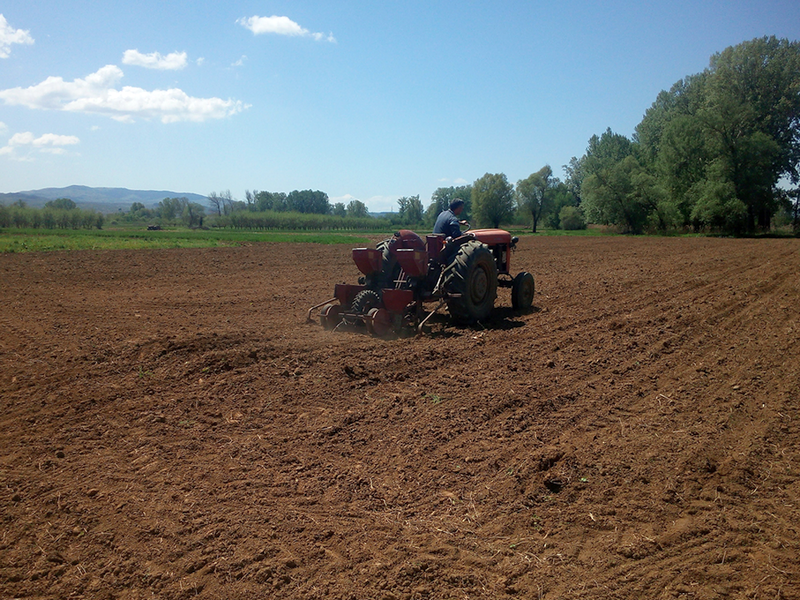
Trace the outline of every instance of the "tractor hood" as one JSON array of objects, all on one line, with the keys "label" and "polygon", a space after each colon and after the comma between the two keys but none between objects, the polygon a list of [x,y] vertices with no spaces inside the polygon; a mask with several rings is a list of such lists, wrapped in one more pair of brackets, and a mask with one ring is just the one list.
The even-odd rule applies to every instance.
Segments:
[{"label": "tractor hood", "polygon": [[473,235],[479,241],[490,246],[505,244],[511,244],[511,234],[507,231],[499,229],[477,229],[475,230],[470,230],[469,234]]}]

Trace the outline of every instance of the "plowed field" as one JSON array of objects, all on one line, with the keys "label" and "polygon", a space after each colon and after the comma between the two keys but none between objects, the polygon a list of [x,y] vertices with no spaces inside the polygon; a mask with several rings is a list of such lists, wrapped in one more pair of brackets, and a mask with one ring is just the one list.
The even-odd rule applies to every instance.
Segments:
[{"label": "plowed field", "polygon": [[437,319],[426,337],[380,340],[355,332],[329,332],[304,322],[307,308],[331,295],[334,282],[355,282],[358,275],[346,246],[262,244],[244,248],[0,255],[0,598],[282,598],[371,599],[618,598],[800,598],[800,241],[786,240],[525,237],[512,259],[512,271],[527,270],[537,279],[533,311],[513,313],[508,291],[501,289],[494,321],[466,329]]}]

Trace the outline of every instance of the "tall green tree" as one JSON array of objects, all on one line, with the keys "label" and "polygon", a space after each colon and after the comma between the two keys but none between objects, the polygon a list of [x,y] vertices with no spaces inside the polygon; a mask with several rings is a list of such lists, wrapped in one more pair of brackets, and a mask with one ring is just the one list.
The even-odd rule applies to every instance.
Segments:
[{"label": "tall green tree", "polygon": [[736,232],[769,229],[772,217],[782,204],[778,183],[782,178],[797,183],[800,175],[800,43],[765,36],[730,47],[712,57],[708,68],[703,73],[682,79],[667,92],[661,92],[636,130],[637,153],[643,166],[654,176],[684,223],[702,227],[718,227]]},{"label": "tall green tree", "polygon": [[165,221],[174,221],[178,216],[182,216],[185,207],[189,200],[184,197],[179,198],[165,198],[159,202],[155,210],[156,216]]},{"label": "tall green tree", "polygon": [[785,175],[796,183],[800,180],[800,77],[800,42],[792,42],[772,36],[756,39],[728,48],[712,57],[710,69],[712,75],[709,93],[709,105],[735,118],[745,136],[758,131],[774,140],[779,149],[774,165],[779,175]]},{"label": "tall green tree", "polygon": [[205,213],[205,207],[202,205],[197,203],[186,201],[183,206],[182,219],[187,226],[192,228],[197,227],[201,227]]},{"label": "tall green tree", "polygon": [[703,186],[708,174],[708,168],[713,158],[706,134],[697,116],[689,114],[673,116],[663,128],[653,170],[671,202],[680,215],[682,224],[688,225],[691,221],[694,199],[698,186]]},{"label": "tall green tree", "polygon": [[[561,215],[564,208],[576,209],[575,210],[564,213],[570,215],[571,223],[571,227],[575,228],[575,219],[579,216],[582,221],[583,214],[579,207],[579,197],[572,191],[572,187],[566,182],[559,181],[558,178],[554,178],[554,183],[552,187],[548,213],[544,217],[544,221],[549,228],[556,229],[562,229]],[[576,228],[585,228],[585,220],[581,227]]]},{"label": "tall green tree", "polygon": [[369,212],[367,207],[361,200],[353,199],[348,202],[346,209],[346,214],[348,217],[359,218],[369,217]]},{"label": "tall green tree", "polygon": [[716,172],[733,184],[736,196],[747,208],[747,230],[769,229],[771,218],[779,206],[777,183],[783,175],[795,182],[799,180],[798,166],[800,162],[800,43],[765,37],[731,47],[712,57],[705,109],[700,114],[708,131],[711,145],[718,161],[724,163]]},{"label": "tall green tree", "polygon": [[228,189],[221,193],[220,192],[220,196],[223,208],[223,215],[230,215],[237,207],[237,201],[233,197],[231,191]]},{"label": "tall green tree", "polygon": [[330,214],[331,208],[328,196],[326,193],[320,191],[304,190],[294,190],[288,194],[286,201],[288,210],[304,213],[326,214]]},{"label": "tall green tree", "polygon": [[633,143],[627,138],[608,129],[599,137],[595,135],[590,138],[584,161],[584,179],[581,186],[582,206],[589,220],[596,223],[622,225],[624,232],[641,233],[647,220],[646,209],[635,200],[633,177],[641,168],[633,155]]},{"label": "tall green tree", "polygon": [[558,182],[553,176],[552,169],[546,164],[543,168],[523,180],[518,181],[515,190],[515,196],[520,210],[531,215],[532,232],[536,233],[538,224],[544,213],[551,209],[555,188]]},{"label": "tall green tree", "polygon": [[153,216],[153,212],[145,207],[145,205],[139,202],[134,202],[131,206],[129,211],[124,218],[129,221],[139,221],[151,218]]},{"label": "tall green tree", "polygon": [[661,91],[636,128],[633,138],[638,147],[640,161],[646,168],[655,168],[665,133],[671,122],[677,118],[696,115],[703,105],[706,85],[708,74],[704,73],[688,76],[674,84],[669,91]]},{"label": "tall green tree", "polygon": [[573,199],[572,205],[579,206],[581,202],[580,190],[584,176],[584,166],[585,156],[581,158],[572,157],[568,164],[563,166],[565,177],[564,184]]},{"label": "tall green tree", "polygon": [[211,209],[216,212],[219,217],[223,215],[224,202],[222,196],[215,191],[211,191],[207,196]]},{"label": "tall green tree", "polygon": [[258,212],[270,211],[281,212],[288,210],[287,201],[287,195],[282,192],[273,192],[262,191],[258,192],[253,192],[253,199],[252,203],[249,207],[251,211]]},{"label": "tall green tree", "polygon": [[496,174],[487,173],[472,184],[472,193],[471,197],[473,214],[480,225],[490,225],[494,227],[499,227],[500,223],[511,219],[514,214],[514,204],[513,187],[507,180],[506,175],[502,173]]},{"label": "tall green tree", "polygon": [[397,200],[398,206],[398,212],[397,217],[399,224],[411,226],[421,224],[423,220],[423,206],[418,195],[409,197],[402,197]]},{"label": "tall green tree", "polygon": [[45,207],[60,210],[72,210],[77,208],[77,204],[69,198],[59,198],[45,203]]}]

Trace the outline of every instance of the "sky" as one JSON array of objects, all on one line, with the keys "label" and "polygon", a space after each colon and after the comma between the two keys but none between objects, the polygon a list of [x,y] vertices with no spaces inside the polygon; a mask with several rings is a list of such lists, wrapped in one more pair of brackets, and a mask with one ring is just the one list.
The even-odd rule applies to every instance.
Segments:
[{"label": "sky", "polygon": [[796,0],[538,1],[358,0],[322,1],[82,0],[1,0],[0,5],[0,193],[79,185],[199,193],[230,191],[235,199],[244,199],[245,190],[322,190],[334,203],[360,199],[373,212],[396,210],[399,197],[419,195],[426,207],[436,188],[471,183],[486,173],[504,173],[512,184],[549,164],[560,178],[565,164],[585,153],[589,138],[608,129],[630,137],[659,92],[708,67],[710,56],[730,46],[765,35],[800,40],[800,3]]}]

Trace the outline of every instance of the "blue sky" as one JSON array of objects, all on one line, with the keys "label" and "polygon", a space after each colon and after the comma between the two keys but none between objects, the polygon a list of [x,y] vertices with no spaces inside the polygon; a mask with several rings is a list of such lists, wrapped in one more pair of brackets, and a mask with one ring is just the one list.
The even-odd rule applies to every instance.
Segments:
[{"label": "blue sky", "polygon": [[3,0],[0,13],[0,193],[77,184],[201,193],[228,190],[242,200],[246,189],[290,192],[295,189],[323,190],[333,202],[360,199],[373,211],[396,209],[396,198],[418,194],[426,206],[435,188],[470,183],[487,172],[503,172],[513,184],[549,163],[558,177],[571,157],[583,155],[590,137],[610,128],[629,137],[660,90],[707,67],[710,56],[728,46],[766,35],[800,39],[800,1],[499,1],[495,2],[415,1],[278,1],[272,2]]}]

